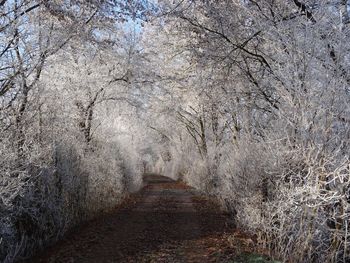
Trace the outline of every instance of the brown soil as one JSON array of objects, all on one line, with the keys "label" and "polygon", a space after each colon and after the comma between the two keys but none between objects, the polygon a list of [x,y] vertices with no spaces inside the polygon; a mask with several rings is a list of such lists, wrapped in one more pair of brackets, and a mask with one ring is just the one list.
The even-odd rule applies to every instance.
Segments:
[{"label": "brown soil", "polygon": [[[144,179],[146,186],[138,193],[129,198],[113,212],[88,223],[74,232],[68,235],[60,242],[40,255],[30,260],[31,263],[38,262],[87,263],[138,262],[162,262],[166,263],[179,262],[231,262],[232,256],[245,250],[250,250],[249,238],[239,234],[233,227],[229,217],[221,211],[218,204],[200,195],[193,189],[181,182],[177,182],[165,177],[157,175],[147,175]],[[240,238],[245,241],[240,242]]]}]

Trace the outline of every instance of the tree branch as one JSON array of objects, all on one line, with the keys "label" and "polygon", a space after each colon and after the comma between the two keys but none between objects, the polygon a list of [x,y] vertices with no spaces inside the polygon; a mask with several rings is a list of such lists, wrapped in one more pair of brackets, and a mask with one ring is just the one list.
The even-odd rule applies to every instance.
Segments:
[{"label": "tree branch", "polygon": [[185,20],[189,22],[192,25],[199,28],[204,29],[204,30],[219,36],[223,38],[224,40],[230,44],[236,48],[234,49],[238,49],[255,58],[265,65],[266,66],[271,70],[271,68],[269,64],[265,58],[262,55],[254,53],[250,51],[245,48],[246,44],[253,38],[262,32],[260,30],[256,33],[249,39],[242,44],[238,44],[234,43],[233,42],[229,37],[224,34],[213,29],[212,29],[193,21],[190,19],[184,16],[180,16],[180,18]]}]

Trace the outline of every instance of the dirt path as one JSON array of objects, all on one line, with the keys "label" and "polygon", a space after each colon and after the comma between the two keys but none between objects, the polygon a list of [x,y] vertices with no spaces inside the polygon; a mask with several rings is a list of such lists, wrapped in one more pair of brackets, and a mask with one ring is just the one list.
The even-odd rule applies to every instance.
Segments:
[{"label": "dirt path", "polygon": [[145,178],[146,186],[118,209],[109,215],[94,221],[90,222],[76,232],[69,235],[62,241],[39,256],[29,262],[60,262],[64,263],[77,262],[89,263],[118,262],[162,262],[166,263],[177,262],[237,262],[229,260],[237,251],[233,251],[232,236],[234,230],[228,217],[221,212],[216,204],[199,195],[192,189],[184,184],[159,175],[147,175]]}]

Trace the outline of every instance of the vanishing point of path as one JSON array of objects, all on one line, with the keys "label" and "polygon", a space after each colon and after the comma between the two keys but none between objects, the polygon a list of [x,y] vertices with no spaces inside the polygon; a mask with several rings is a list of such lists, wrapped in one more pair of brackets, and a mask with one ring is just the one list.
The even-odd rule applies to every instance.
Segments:
[{"label": "vanishing point of path", "polygon": [[223,213],[215,202],[201,196],[193,189],[180,182],[174,181],[166,177],[158,175],[146,175],[144,179],[146,186],[138,193],[133,195],[118,208],[114,212],[89,222],[72,233],[67,235],[64,240],[28,262],[91,263],[134,262],[140,263],[145,262],[183,263],[190,262],[237,262],[230,259],[237,251],[237,240],[245,243],[244,237],[235,231],[228,216]]}]

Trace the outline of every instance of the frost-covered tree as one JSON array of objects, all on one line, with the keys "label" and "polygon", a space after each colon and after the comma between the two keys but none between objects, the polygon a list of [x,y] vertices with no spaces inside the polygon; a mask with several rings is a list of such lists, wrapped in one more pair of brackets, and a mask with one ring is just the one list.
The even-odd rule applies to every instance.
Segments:
[{"label": "frost-covered tree", "polygon": [[[56,240],[70,228],[76,224],[112,207],[118,202],[126,191],[139,186],[141,172],[140,159],[136,147],[127,147],[130,137],[118,137],[116,130],[111,137],[106,135],[120,126],[130,126],[137,127],[137,118],[120,118],[124,114],[139,106],[136,92],[129,92],[129,88],[132,84],[136,57],[133,43],[126,40],[132,38],[128,32],[129,24],[140,24],[152,9],[146,1],[66,1],[6,0],[0,2],[0,138],[0,261],[12,262],[32,254],[35,250]],[[121,119],[121,122],[110,127],[108,121]],[[120,110],[112,110],[113,117],[107,111],[116,108]]]},{"label": "frost-covered tree", "polygon": [[[167,39],[167,32],[171,32],[178,49],[169,43],[174,43],[168,37],[169,49],[164,53],[174,61],[190,61],[190,70],[177,75],[171,70],[168,86],[181,86],[187,100],[178,100],[176,105],[169,114],[178,125],[176,130],[181,139],[175,141],[175,149],[184,167],[178,166],[178,172],[185,173],[185,179],[199,188],[218,194],[233,213],[237,213],[237,220],[240,225],[257,234],[258,240],[273,253],[286,260],[301,262],[320,261],[347,262],[349,253],[348,211],[349,203],[349,117],[349,48],[348,1],[161,1],[164,5],[160,15],[160,26],[164,31],[162,38]],[[168,130],[163,126],[162,132],[167,136],[174,133],[171,125]],[[180,93],[171,88],[169,97]],[[172,114],[174,108],[179,115]],[[192,146],[179,147],[184,144]],[[168,53],[172,50],[173,57]]]},{"label": "frost-covered tree", "polygon": [[349,262],[349,170],[350,114],[349,1],[306,0],[218,1],[187,0],[169,1],[110,1],[54,0],[50,1],[0,0],[0,150],[1,196],[0,207],[0,258],[9,263],[22,255],[29,255],[35,248],[54,240],[73,225],[113,206],[125,191],[140,183],[140,172],[153,170],[175,178],[179,177],[208,194],[216,195],[242,228],[253,233],[261,246],[280,259],[293,262]]}]

